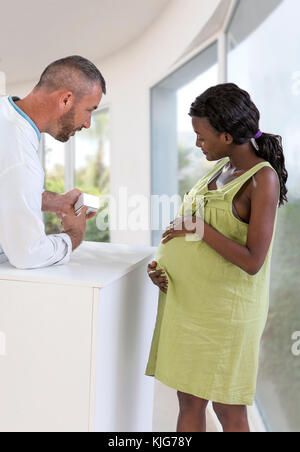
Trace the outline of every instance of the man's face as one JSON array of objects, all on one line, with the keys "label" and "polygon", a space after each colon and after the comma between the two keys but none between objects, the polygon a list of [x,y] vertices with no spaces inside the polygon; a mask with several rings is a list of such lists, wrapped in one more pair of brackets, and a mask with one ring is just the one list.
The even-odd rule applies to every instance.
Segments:
[{"label": "man's face", "polygon": [[101,86],[97,84],[94,87],[91,92],[83,97],[76,103],[72,107],[68,112],[61,116],[58,120],[58,129],[54,137],[58,140],[62,142],[67,142],[71,136],[74,136],[76,132],[82,130],[82,128],[89,128],[91,124],[91,120],[92,112],[97,109],[102,97],[102,91]]}]

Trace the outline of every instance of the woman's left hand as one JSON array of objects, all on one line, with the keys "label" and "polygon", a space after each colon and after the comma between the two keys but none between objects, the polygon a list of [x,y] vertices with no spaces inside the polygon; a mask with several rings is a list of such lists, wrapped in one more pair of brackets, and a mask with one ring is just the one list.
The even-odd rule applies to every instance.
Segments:
[{"label": "woman's left hand", "polygon": [[185,217],[180,217],[171,222],[169,227],[166,230],[162,236],[163,238],[162,243],[165,244],[170,240],[174,238],[185,236],[187,234],[193,234],[198,233],[200,237],[203,230],[203,222],[200,218],[192,216],[183,216]]}]

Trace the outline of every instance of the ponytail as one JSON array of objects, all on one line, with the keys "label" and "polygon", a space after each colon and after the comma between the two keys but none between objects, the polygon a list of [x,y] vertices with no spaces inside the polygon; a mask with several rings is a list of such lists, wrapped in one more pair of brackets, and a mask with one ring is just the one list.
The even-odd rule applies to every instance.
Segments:
[{"label": "ponytail", "polygon": [[284,205],[284,202],[289,202],[286,195],[288,191],[286,187],[286,183],[288,178],[288,173],[285,167],[285,159],[283,151],[282,142],[281,136],[264,133],[256,140],[258,146],[255,150],[257,156],[264,159],[269,162],[276,171],[278,175],[280,183],[280,193],[279,206]]}]

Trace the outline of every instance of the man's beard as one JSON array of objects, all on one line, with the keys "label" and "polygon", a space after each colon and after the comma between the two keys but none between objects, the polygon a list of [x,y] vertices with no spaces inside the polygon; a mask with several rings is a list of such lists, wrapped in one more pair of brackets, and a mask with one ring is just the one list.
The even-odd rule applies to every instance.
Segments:
[{"label": "man's beard", "polygon": [[55,137],[58,141],[65,142],[69,141],[70,135],[70,134],[76,130],[75,128],[74,115],[75,117],[74,111],[74,107],[72,107],[70,111],[62,116],[63,117],[59,118],[58,125],[59,129]]}]

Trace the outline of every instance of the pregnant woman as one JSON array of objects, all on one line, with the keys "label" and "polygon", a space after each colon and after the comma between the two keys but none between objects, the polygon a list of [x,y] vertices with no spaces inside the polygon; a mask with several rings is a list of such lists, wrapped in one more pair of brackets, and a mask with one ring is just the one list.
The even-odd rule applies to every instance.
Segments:
[{"label": "pregnant woman", "polygon": [[250,432],[247,417],[247,405],[253,405],[256,387],[260,342],[267,318],[269,301],[270,264],[277,219],[278,207],[287,202],[287,173],[280,137],[260,132],[259,127],[260,114],[247,92],[232,84],[224,84],[210,88],[195,100],[190,109],[193,127],[197,137],[197,147],[201,148],[208,161],[217,163],[190,191],[176,217],[163,235],[163,239],[158,249],[156,261],[149,265],[148,272],[151,279],[160,289],[157,317],[146,373],[178,391],[179,413],[177,432],[206,431],[205,413],[207,405],[210,400],[225,432]]}]

